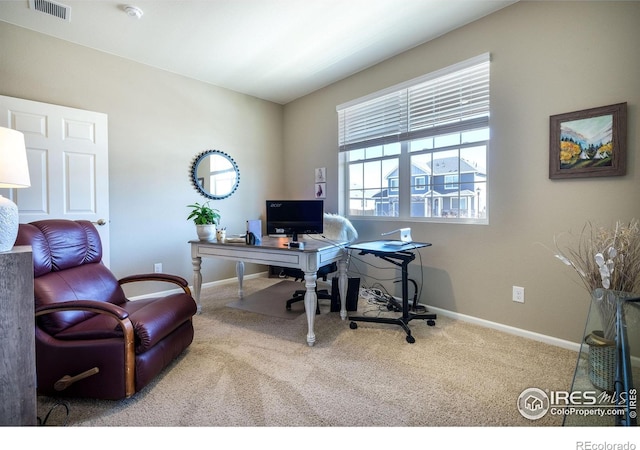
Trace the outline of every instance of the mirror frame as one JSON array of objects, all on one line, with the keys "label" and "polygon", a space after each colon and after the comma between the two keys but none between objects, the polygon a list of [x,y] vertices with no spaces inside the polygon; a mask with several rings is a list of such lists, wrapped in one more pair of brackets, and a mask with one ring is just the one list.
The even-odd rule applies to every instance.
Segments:
[{"label": "mirror frame", "polygon": [[[195,189],[203,196],[210,199],[217,200],[228,198],[237,190],[240,179],[240,174],[238,166],[234,159],[228,154],[219,150],[206,150],[196,155],[191,165],[190,176],[191,180],[190,180]],[[199,165],[206,157],[215,155],[222,156],[230,162],[236,174],[236,180],[230,192],[223,195],[214,195],[204,189],[204,188],[198,181],[197,169]]]}]

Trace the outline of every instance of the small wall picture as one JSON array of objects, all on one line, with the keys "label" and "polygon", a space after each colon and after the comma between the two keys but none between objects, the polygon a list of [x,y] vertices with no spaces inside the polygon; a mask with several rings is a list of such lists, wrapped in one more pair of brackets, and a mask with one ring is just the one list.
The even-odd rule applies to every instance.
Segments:
[{"label": "small wall picture", "polygon": [[620,176],[626,174],[626,152],[627,114],[626,103],[617,104],[551,116],[550,121],[550,147],[549,178],[564,178],[606,176]]},{"label": "small wall picture", "polygon": [[315,168],[315,182],[314,186],[315,198],[321,199],[326,198],[326,168]]}]

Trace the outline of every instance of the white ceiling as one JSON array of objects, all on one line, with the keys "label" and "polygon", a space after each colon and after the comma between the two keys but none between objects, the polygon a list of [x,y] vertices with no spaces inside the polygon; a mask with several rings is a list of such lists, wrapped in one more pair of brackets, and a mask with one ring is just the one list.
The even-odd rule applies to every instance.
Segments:
[{"label": "white ceiling", "polygon": [[[62,39],[222,87],[282,104],[289,102],[496,11],[518,1],[468,0],[129,0],[49,0],[71,7],[70,22],[30,8],[29,0],[2,0],[0,4],[0,20]],[[144,12],[139,20],[124,13],[125,4],[135,5]]]}]

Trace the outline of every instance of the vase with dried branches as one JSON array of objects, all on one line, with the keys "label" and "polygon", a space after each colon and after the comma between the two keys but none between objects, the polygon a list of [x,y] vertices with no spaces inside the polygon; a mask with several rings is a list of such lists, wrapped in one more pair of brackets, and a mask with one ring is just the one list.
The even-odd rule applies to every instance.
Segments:
[{"label": "vase with dried branches", "polygon": [[597,227],[590,223],[586,224],[578,237],[569,235],[572,239],[566,240],[567,234],[555,240],[557,251],[556,257],[576,271],[592,297],[592,307],[596,307],[602,322],[602,330],[593,330],[584,338],[589,349],[587,362],[589,379],[595,387],[610,392],[614,390],[616,375],[616,364],[617,354],[615,342],[617,329],[618,306],[620,302],[639,295],[633,293],[640,291],[640,227],[637,220],[633,218],[629,223],[617,222],[611,227]]},{"label": "vase with dried branches", "polygon": [[636,292],[640,292],[640,225],[637,219],[633,219],[627,223],[619,221],[610,227],[600,227],[588,222],[577,237],[569,234],[556,237],[555,242],[558,252],[555,256],[576,271],[597,305],[603,324],[603,332],[604,338],[611,341],[615,340],[615,325],[617,300],[637,296]]}]

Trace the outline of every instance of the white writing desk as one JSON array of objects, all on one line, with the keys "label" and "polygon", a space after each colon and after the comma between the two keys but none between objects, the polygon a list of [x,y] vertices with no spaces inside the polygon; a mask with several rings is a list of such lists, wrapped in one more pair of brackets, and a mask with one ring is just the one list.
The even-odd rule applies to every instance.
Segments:
[{"label": "white writing desk", "polygon": [[191,252],[194,274],[193,282],[194,296],[198,306],[198,313],[202,309],[200,298],[202,282],[201,268],[202,258],[219,258],[236,261],[236,269],[239,285],[239,297],[243,296],[244,262],[301,269],[305,274],[305,283],[306,291],[304,299],[305,311],[308,323],[307,344],[313,347],[315,340],[314,325],[317,301],[316,287],[317,271],[320,267],[337,261],[339,272],[339,280],[338,284],[341,300],[340,316],[344,321],[347,317],[346,304],[347,279],[346,268],[347,252],[344,248],[348,242],[338,242],[326,240],[320,237],[301,240],[304,244],[304,249],[287,248],[288,238],[263,237],[260,245],[247,245],[243,243],[221,243],[213,241],[188,241],[191,245]]}]

